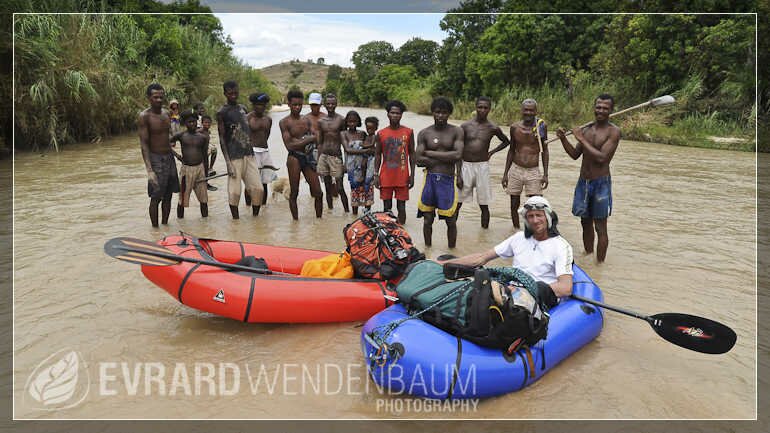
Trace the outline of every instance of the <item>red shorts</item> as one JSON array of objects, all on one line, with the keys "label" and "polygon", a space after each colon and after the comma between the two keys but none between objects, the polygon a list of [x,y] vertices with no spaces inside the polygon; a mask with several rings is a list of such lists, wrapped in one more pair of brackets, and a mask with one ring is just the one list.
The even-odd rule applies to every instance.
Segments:
[{"label": "red shorts", "polygon": [[382,200],[391,200],[395,194],[396,200],[407,201],[409,200],[409,186],[402,186],[400,187],[380,187],[380,196]]}]

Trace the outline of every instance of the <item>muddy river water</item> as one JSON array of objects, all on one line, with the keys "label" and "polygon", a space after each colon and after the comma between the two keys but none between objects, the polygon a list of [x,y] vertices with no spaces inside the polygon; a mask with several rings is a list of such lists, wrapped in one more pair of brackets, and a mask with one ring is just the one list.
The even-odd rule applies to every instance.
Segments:
[{"label": "muddy river water", "polygon": [[[209,194],[210,217],[201,220],[195,199],[182,221],[172,215],[169,224],[153,230],[147,216],[146,180],[136,135],[114,137],[99,144],[70,145],[57,154],[17,154],[14,167],[7,163],[0,168],[14,173],[13,254],[15,416],[19,418],[269,418],[353,418],[694,419],[754,418],[756,411],[756,154],[622,141],[612,164],[614,207],[609,223],[610,245],[606,263],[597,264],[593,256],[582,254],[579,219],[570,215],[572,194],[580,164],[566,156],[558,142],[551,145],[550,184],[545,193],[559,214],[561,234],[574,246],[576,262],[603,288],[606,302],[645,313],[680,312],[711,318],[731,326],[739,336],[735,348],[723,356],[706,355],[679,348],[661,339],[643,321],[607,311],[602,335],[526,389],[452,411],[417,409],[410,397],[381,395],[366,375],[359,340],[361,322],[314,325],[246,324],[196,311],[180,304],[143,277],[139,267],[105,256],[102,245],[111,237],[128,236],[151,240],[183,231],[205,237],[339,251],[345,247],[340,229],[354,218],[343,212],[339,201],[316,220],[307,186],[303,181],[299,199],[300,221],[292,221],[284,196],[268,197],[268,204],[255,219],[242,203],[240,221],[230,219],[223,177],[212,181],[220,190]],[[508,198],[500,186],[505,152],[493,156],[492,175],[495,198],[489,230],[480,228],[478,206],[465,203],[459,221],[458,247],[450,252],[460,255],[490,248],[512,234]],[[30,391],[45,364],[73,353],[78,361],[77,392],[83,395],[72,407],[47,410],[62,405],[41,406]],[[447,252],[445,224],[434,225],[433,248],[423,248],[421,221],[415,218],[417,190],[412,191],[406,226],[418,245],[431,258]],[[269,148],[284,177],[286,154],[277,126],[284,113],[275,113]],[[406,113],[402,123],[418,131],[432,123],[430,117]],[[387,123],[384,110],[359,109],[361,116],[375,115]],[[221,155],[214,169],[226,170]]]}]

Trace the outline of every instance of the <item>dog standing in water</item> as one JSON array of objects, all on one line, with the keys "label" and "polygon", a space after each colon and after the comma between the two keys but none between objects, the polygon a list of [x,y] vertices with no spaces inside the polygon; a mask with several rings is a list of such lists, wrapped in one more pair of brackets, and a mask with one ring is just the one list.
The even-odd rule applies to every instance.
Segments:
[{"label": "dog standing in water", "polygon": [[288,201],[290,198],[291,192],[289,186],[289,179],[285,177],[281,177],[273,181],[271,185],[272,187],[272,199],[275,200],[278,195],[282,195]]}]

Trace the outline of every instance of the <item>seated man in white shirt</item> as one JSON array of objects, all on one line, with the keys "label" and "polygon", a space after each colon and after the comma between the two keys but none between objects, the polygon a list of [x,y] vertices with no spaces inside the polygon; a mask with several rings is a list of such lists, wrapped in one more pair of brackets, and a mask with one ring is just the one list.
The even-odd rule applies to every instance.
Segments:
[{"label": "seated man in white shirt", "polygon": [[538,285],[546,290],[539,289],[541,299],[550,307],[559,301],[555,298],[569,296],[572,291],[573,273],[572,268],[573,258],[572,247],[559,233],[556,227],[559,219],[547,200],[541,196],[534,196],[529,198],[519,210],[520,219],[524,222],[525,230],[516,233],[490,250],[442,262],[478,267],[498,257],[506,258],[513,257],[512,266],[528,272],[534,279],[546,283]]}]

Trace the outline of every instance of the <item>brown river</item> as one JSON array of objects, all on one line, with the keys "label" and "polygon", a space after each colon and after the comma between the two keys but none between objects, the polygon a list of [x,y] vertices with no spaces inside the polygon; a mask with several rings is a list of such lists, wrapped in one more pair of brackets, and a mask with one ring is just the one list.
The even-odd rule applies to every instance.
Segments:
[{"label": "brown river", "polygon": [[[339,201],[316,220],[307,184],[301,182],[299,222],[292,221],[284,196],[268,197],[268,205],[255,219],[241,201],[241,219],[233,222],[228,209],[224,177],[210,181],[220,189],[209,193],[210,217],[201,219],[195,198],[182,221],[176,218],[174,208],[168,225],[153,230],[147,215],[146,178],[136,135],[126,135],[93,144],[72,145],[55,154],[17,153],[14,166],[2,164],[2,171],[14,170],[14,287],[14,414],[15,418],[162,419],[330,419],[396,418],[569,419],[744,419],[756,417],[757,368],[756,199],[756,154],[622,141],[612,164],[614,207],[609,223],[610,244],[606,263],[597,264],[593,256],[583,254],[579,219],[570,214],[573,190],[580,163],[569,158],[558,143],[551,143],[550,184],[545,193],[559,214],[561,234],[573,245],[576,261],[603,289],[606,303],[649,314],[676,311],[710,318],[731,326],[739,336],[735,347],[725,355],[705,355],[663,341],[644,321],[607,311],[602,335],[525,390],[459,407],[431,406],[410,397],[382,395],[367,377],[359,342],[361,322],[312,325],[248,324],[196,311],[181,304],[144,278],[139,267],[105,256],[102,245],[110,238],[124,236],[153,240],[182,231],[204,237],[339,251],[345,248],[340,229],[355,218],[343,212]],[[480,228],[478,206],[466,202],[460,217],[457,256],[489,248],[512,234],[508,198],[500,187],[505,151],[492,157],[494,196],[489,230]],[[430,259],[448,251],[444,223],[434,224],[433,248],[424,248],[414,189],[408,204],[407,230]],[[275,113],[269,148],[284,177],[286,153],[277,127],[285,112]],[[417,131],[431,124],[432,118],[407,112],[401,122]],[[359,109],[361,116],[375,115],[387,123],[384,110]],[[214,168],[221,173],[226,167],[220,154]],[[760,163],[768,164],[767,155],[759,155]]]}]

